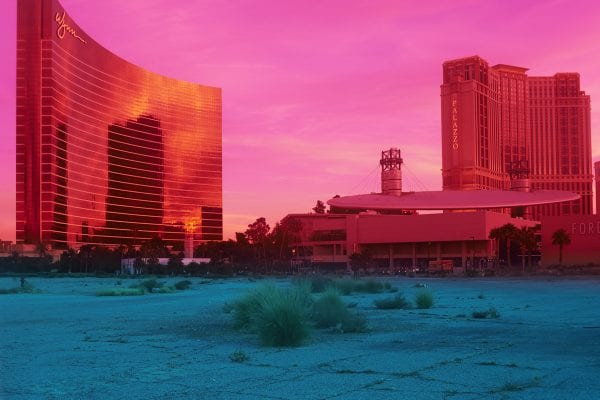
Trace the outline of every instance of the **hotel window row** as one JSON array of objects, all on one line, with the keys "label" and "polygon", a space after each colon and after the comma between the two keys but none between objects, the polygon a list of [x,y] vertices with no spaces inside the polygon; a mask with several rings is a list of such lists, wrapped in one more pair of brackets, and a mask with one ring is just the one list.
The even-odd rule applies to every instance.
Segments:
[{"label": "hotel window row", "polygon": [[22,243],[43,243],[56,248],[76,247],[87,243],[109,245],[138,244],[157,235],[172,243],[183,242],[186,232],[199,241],[222,240],[222,188],[221,89],[167,78],[129,63],[106,50],[89,37],[65,14],[65,21],[85,43],[69,34],[59,37],[54,15],[63,13],[63,7],[56,0],[18,0],[17,131],[17,242]]}]

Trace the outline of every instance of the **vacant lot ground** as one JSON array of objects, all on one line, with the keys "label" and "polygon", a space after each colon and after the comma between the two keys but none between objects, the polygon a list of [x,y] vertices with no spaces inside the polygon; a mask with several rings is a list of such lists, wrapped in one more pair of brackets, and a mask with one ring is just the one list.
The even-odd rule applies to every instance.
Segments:
[{"label": "vacant lot ground", "polygon": [[[134,279],[86,278],[28,278],[40,293],[0,295],[0,399],[372,399],[600,399],[600,282],[597,278],[572,280],[526,279],[386,279],[412,301],[418,289],[414,285],[423,282],[434,295],[434,307],[427,310],[378,310],[372,303],[391,294],[362,294],[343,297],[367,316],[370,333],[343,334],[325,330],[313,330],[307,343],[298,348],[263,348],[255,336],[233,330],[230,315],[223,312],[223,305],[267,280],[251,281],[247,279],[211,280],[192,278],[191,289],[172,293],[122,297],[97,297],[98,290],[130,286]],[[471,313],[495,308],[500,318],[474,319]],[[0,288],[19,286],[18,279],[0,277]],[[280,286],[290,285],[290,280],[269,280]],[[162,279],[171,284],[180,279]]]}]

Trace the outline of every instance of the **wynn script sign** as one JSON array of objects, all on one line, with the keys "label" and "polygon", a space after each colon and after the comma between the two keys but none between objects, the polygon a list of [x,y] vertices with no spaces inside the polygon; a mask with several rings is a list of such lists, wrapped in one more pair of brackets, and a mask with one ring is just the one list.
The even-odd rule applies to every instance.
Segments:
[{"label": "wynn script sign", "polygon": [[58,38],[63,39],[66,33],[68,33],[75,38],[79,40],[86,45],[86,41],[81,37],[77,33],[72,27],[65,22],[65,13],[63,10],[62,14],[58,11],[55,16],[55,20],[58,26],[56,33]]}]

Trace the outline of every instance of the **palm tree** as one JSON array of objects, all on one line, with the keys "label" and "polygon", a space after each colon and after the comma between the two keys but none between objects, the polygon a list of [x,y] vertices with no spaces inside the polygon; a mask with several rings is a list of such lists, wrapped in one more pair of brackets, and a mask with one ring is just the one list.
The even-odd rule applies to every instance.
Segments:
[{"label": "palm tree", "polygon": [[512,240],[516,237],[518,229],[512,224],[508,223],[500,227],[494,228],[490,231],[489,238],[491,239],[495,239],[499,241],[506,241],[507,257],[508,267],[510,268],[512,267],[510,251],[510,244]]},{"label": "palm tree", "polygon": [[556,230],[552,235],[552,245],[559,245],[559,265],[562,265],[563,261],[563,249],[564,245],[568,245],[571,243],[571,239],[569,233],[563,228]]},{"label": "palm tree", "polygon": [[537,246],[537,241],[535,235],[535,229],[531,227],[522,226],[520,230],[517,230],[516,239],[519,245],[521,251],[522,259],[522,265],[523,273],[525,270],[525,257],[527,253],[529,256],[528,264],[531,269],[531,253]]}]

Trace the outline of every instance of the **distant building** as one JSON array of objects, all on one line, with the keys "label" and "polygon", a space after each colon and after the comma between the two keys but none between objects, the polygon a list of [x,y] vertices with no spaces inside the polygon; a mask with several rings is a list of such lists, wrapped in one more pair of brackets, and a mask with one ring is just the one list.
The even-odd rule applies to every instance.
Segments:
[{"label": "distant building", "polygon": [[535,227],[537,222],[512,218],[508,215],[489,211],[478,211],[415,215],[389,215],[374,213],[348,214],[291,214],[287,217],[298,219],[302,227],[299,239],[292,249],[296,260],[302,260],[313,265],[334,268],[345,268],[352,253],[360,253],[366,250],[371,254],[378,268],[394,270],[416,267],[427,267],[431,261],[448,260],[456,270],[472,267],[485,269],[492,266],[498,256],[498,244],[488,236],[492,229],[510,223],[519,228],[523,226]]},{"label": "distant building", "polygon": [[17,34],[16,233],[17,243],[24,246],[42,243],[53,249],[77,248],[85,244],[119,245],[138,243],[159,235],[170,244],[187,243],[222,239],[222,110],[221,89],[164,77],[127,62],[99,45],[75,23],[57,0],[17,0]]},{"label": "distant building", "polygon": [[555,232],[560,229],[564,229],[567,233],[570,239],[571,243],[563,246],[563,265],[571,266],[574,265],[586,265],[590,263],[600,265],[600,216],[596,215],[587,215],[583,216],[577,216],[543,217],[541,221],[542,245],[542,253],[541,266],[546,267],[559,264],[559,246],[552,243],[553,239],[552,237]]},{"label": "distant building", "polygon": [[545,189],[571,191],[580,195],[580,199],[558,204],[531,206],[529,217],[537,220],[543,215],[592,215],[592,182],[590,96],[581,91],[579,73],[558,73],[550,77],[531,77],[526,74],[527,69],[503,64],[492,66],[478,56],[444,62],[443,67],[443,80],[441,88],[442,134],[442,163],[443,186],[444,190],[509,189],[516,178],[527,178],[531,189]]},{"label": "distant building", "polygon": [[15,244],[11,241],[6,241],[0,240],[0,255],[3,256],[11,255],[15,250]]},{"label": "distant building", "polygon": [[[421,192],[402,192],[402,162],[401,151],[395,147],[381,153],[381,193],[359,194],[328,199],[331,214],[292,214],[285,217],[296,219],[301,227],[292,248],[295,260],[318,266],[342,267],[347,266],[353,253],[369,253],[379,268],[394,270],[418,267],[423,268],[445,264],[456,272],[471,268],[484,269],[498,265],[500,252],[497,241],[490,238],[490,231],[510,223],[518,229],[524,227],[537,228],[538,222],[521,218],[514,218],[507,214],[489,210],[557,203],[579,199],[578,194],[562,191],[524,191],[517,185],[512,184],[514,190],[452,190]],[[416,214],[420,210],[434,210],[453,211],[435,214]]]}]

